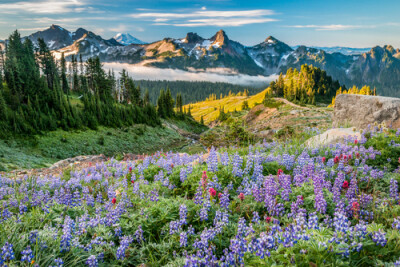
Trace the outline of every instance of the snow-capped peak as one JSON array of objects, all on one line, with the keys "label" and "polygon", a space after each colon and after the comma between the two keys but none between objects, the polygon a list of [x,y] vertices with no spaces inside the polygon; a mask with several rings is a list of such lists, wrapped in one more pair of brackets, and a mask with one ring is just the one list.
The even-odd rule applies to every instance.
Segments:
[{"label": "snow-capped peak", "polygon": [[146,43],[134,37],[128,33],[119,33],[112,38],[116,40],[116,41],[123,45],[138,44],[146,44]]}]

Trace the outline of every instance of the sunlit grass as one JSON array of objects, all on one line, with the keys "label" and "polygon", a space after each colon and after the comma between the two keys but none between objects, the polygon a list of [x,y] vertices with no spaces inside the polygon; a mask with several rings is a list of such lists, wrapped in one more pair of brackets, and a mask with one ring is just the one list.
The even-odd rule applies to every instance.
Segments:
[{"label": "sunlit grass", "polygon": [[210,123],[218,118],[219,114],[220,107],[223,107],[225,112],[242,111],[242,106],[244,101],[247,101],[250,108],[254,107],[256,104],[260,104],[264,99],[266,90],[252,96],[228,96],[224,98],[215,100],[208,100],[191,104],[184,106],[185,109],[188,110],[190,106],[192,116],[200,122],[202,115],[205,123]]}]

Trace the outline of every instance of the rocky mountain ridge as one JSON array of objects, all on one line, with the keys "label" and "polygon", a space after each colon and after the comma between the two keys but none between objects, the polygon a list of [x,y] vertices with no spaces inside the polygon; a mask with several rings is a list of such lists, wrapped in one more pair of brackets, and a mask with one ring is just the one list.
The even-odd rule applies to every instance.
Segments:
[{"label": "rocky mountain ridge", "polygon": [[359,54],[351,55],[303,46],[293,48],[269,35],[263,42],[253,46],[246,46],[236,41],[231,40],[222,29],[210,38],[204,38],[193,32],[189,32],[186,37],[181,39],[167,38],[148,44],[134,44],[120,43],[114,38],[107,40],[96,34],[80,28],[74,32],[70,32],[57,25],[52,25],[49,29],[32,34],[28,38],[35,42],[35,38],[43,37],[58,59],[63,52],[67,60],[73,55],[82,55],[84,59],[95,56],[99,56],[103,62],[117,62],[164,68],[179,69],[189,71],[221,71],[232,74],[262,75],[266,76],[285,72],[290,68],[299,68],[304,64],[311,64],[324,70],[334,79],[347,86],[358,86],[369,85],[377,88],[380,95],[400,96],[400,51],[389,45],[381,47],[377,46],[366,52]]}]

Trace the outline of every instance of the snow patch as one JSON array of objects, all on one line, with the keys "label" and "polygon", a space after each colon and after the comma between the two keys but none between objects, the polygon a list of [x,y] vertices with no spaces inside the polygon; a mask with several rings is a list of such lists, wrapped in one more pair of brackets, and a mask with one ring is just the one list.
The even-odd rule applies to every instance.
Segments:
[{"label": "snow patch", "polygon": [[287,60],[288,58],[292,53],[288,53],[288,54],[282,56],[283,61],[284,60]]},{"label": "snow patch", "polygon": [[254,61],[259,67],[263,68],[265,67],[261,64],[263,63],[261,63],[257,60],[254,58],[253,59]]},{"label": "snow patch", "polygon": [[56,43],[54,42],[56,41],[52,40],[48,42],[48,46],[49,48],[53,48],[53,45]]},{"label": "snow patch", "polygon": [[222,46],[221,45],[220,42],[217,42],[214,44],[213,45],[214,48],[218,48]]},{"label": "snow patch", "polygon": [[203,47],[207,47],[207,51],[211,46],[211,44],[212,44],[210,40],[204,40],[202,44],[200,45]]}]

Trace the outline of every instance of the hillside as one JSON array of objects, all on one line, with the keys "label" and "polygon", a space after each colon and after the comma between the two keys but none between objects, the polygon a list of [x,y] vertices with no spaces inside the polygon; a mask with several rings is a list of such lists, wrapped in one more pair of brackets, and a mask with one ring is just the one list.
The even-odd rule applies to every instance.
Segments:
[{"label": "hillside", "polygon": [[190,110],[193,117],[198,121],[200,121],[202,116],[204,121],[207,124],[217,119],[220,113],[220,108],[223,107],[225,112],[231,112],[238,111],[242,110],[242,106],[245,101],[247,101],[249,107],[253,107],[257,104],[261,104],[265,96],[266,90],[252,96],[234,95],[228,96],[221,99],[203,101],[192,104],[185,105],[184,108],[186,110]]},{"label": "hillside", "polygon": [[14,170],[44,168],[48,167],[58,161],[78,156],[87,155],[96,155],[103,154],[107,157],[122,158],[125,153],[135,155],[150,154],[160,150],[169,151],[199,152],[205,150],[192,138],[197,138],[207,128],[188,120],[179,120],[169,119],[163,121],[163,127],[153,127],[142,124],[119,128],[113,128],[101,127],[96,130],[80,130],[68,131],[60,130],[49,132],[43,135],[36,135],[28,137],[19,137],[0,140],[0,172]]}]

